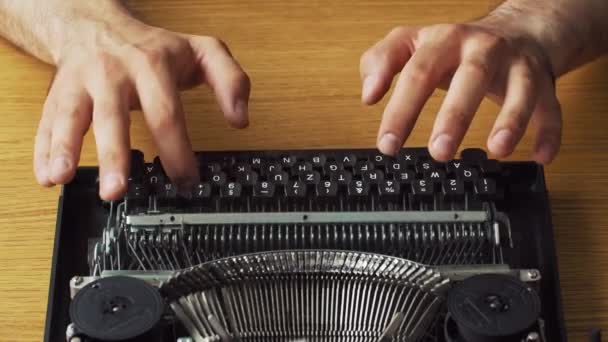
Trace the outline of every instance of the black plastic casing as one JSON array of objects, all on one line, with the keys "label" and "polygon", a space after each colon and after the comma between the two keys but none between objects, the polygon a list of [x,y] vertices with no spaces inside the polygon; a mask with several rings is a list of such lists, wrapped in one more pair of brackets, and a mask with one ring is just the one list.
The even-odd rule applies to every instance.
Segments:
[{"label": "black plastic casing", "polygon": [[[542,305],[541,316],[545,323],[545,332],[548,341],[568,341],[564,323],[556,253],[549,200],[542,167],[532,162],[501,162],[502,172],[499,184],[505,188],[504,198],[495,202],[497,210],[507,214],[511,224],[514,249],[505,248],[505,259],[512,268],[532,268],[539,269],[542,277],[539,289]],[[55,239],[44,338],[45,342],[66,342],[66,329],[70,321],[68,312],[70,303],[69,281],[73,276],[89,275],[87,258],[90,239],[98,238],[105,224],[105,216],[107,212],[99,198],[97,181],[98,171],[96,167],[79,167],[73,181],[63,187],[58,206]],[[287,154],[297,156],[304,154],[344,152],[355,154],[372,154],[374,150],[333,150],[295,151],[270,151],[208,152],[209,158],[225,156],[256,156],[276,158]]]}]

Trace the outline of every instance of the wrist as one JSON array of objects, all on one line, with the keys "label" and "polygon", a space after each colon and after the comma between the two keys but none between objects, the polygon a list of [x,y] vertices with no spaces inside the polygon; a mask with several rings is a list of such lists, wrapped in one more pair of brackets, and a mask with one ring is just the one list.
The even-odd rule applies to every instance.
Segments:
[{"label": "wrist", "polygon": [[78,2],[63,3],[50,10],[46,25],[42,25],[38,35],[45,44],[53,64],[59,65],[66,56],[73,51],[87,45],[97,44],[101,39],[118,35],[127,35],[131,32],[141,31],[149,26],[135,19],[117,0],[108,0],[92,2]]},{"label": "wrist", "polygon": [[522,42],[534,48],[554,78],[568,72],[585,45],[575,30],[571,29],[568,19],[558,10],[543,2],[541,4],[511,1],[503,4],[475,23],[487,29],[494,30],[509,40]]}]

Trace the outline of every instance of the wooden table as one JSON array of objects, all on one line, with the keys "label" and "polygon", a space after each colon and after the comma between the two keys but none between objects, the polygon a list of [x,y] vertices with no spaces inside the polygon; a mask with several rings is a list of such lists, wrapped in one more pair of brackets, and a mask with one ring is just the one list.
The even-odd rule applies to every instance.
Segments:
[{"label": "wooden table", "polygon": [[[204,88],[186,92],[183,97],[194,147],[198,149],[305,148],[318,147],[373,147],[383,105],[365,107],[360,104],[359,58],[362,52],[396,25],[456,22],[485,14],[497,1],[443,1],[439,0],[381,1],[270,1],[238,0],[209,1],[179,0],[129,1],[136,14],[148,22],[174,30],[222,37],[251,76],[253,83],[250,129],[240,131],[228,128],[209,90]],[[43,189],[36,184],[31,170],[33,139],[52,69],[18,51],[6,43],[0,43],[0,217],[0,341],[42,341],[59,188]],[[567,326],[571,340],[584,340],[590,326],[608,329],[608,145],[608,59],[604,59],[563,77],[558,83],[565,124],[562,153],[546,171],[551,194]],[[498,108],[487,101],[480,110],[465,141],[465,146],[483,146]],[[434,117],[444,93],[438,91],[428,103],[408,146],[425,146]],[[132,133],[134,146],[151,156],[156,152],[138,113],[134,113]],[[88,134],[83,153],[83,165],[95,164],[94,141]],[[531,139],[527,136],[513,158],[528,159]]]}]

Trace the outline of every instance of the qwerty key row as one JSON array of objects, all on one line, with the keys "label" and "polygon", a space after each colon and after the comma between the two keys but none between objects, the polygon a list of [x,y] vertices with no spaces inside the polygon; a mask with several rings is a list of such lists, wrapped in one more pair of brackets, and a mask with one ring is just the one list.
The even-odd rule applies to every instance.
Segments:
[{"label": "qwerty key row", "polygon": [[179,193],[165,173],[158,157],[150,163],[145,163],[141,151],[132,151],[131,173],[127,198],[140,199],[150,196],[169,198],[185,197],[194,199],[255,197],[268,198],[283,196],[291,198],[348,196],[361,197],[376,194],[383,198],[409,193],[422,199],[440,194],[448,198],[459,199],[469,192],[483,198],[493,198],[497,193],[496,179],[500,172],[500,162],[487,159],[483,151],[471,150],[463,151],[460,159],[444,163],[435,162],[424,149],[404,150],[395,158],[367,151],[345,152],[329,151],[325,152],[263,153],[197,153],[201,180],[187,193]]}]

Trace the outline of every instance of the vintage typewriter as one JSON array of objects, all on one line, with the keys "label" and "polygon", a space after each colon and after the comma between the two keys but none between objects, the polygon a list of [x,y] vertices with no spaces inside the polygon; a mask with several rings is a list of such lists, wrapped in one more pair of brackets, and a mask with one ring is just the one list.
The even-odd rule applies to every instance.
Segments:
[{"label": "vintage typewriter", "polygon": [[395,159],[372,150],[327,150],[216,152],[197,153],[202,179],[189,194],[180,194],[163,172],[159,159],[145,158],[140,151],[132,151],[129,190],[122,201],[104,202],[98,198],[97,168],[80,167],[74,181],[64,187],[59,205],[45,338],[46,342],[125,341],[176,342],[227,341],[417,341],[476,342],[481,341],[554,342],[567,340],[561,312],[558,272],[543,167],[531,162],[501,162],[487,158],[483,150],[467,149],[449,163],[436,163],[423,148],[403,148]]}]

